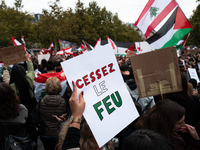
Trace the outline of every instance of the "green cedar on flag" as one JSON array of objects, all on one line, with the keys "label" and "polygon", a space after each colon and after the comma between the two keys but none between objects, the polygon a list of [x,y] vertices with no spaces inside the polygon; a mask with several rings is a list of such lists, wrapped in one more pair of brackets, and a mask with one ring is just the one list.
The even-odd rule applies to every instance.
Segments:
[{"label": "green cedar on flag", "polygon": [[187,34],[192,30],[192,27],[188,20],[186,18],[181,9],[177,6],[177,7],[169,18],[166,22],[153,36],[146,40],[150,45],[153,50],[167,47],[174,46],[180,41],[182,37],[183,37]]}]

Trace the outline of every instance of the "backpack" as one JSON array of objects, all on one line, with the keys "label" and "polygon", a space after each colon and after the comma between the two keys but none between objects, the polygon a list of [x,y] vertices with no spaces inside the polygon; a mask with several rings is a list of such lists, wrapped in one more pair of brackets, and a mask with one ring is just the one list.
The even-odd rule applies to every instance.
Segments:
[{"label": "backpack", "polygon": [[26,127],[27,131],[29,134],[32,140],[33,139],[34,141],[37,140],[37,137],[40,135],[44,134],[46,127],[46,125],[43,120],[41,114],[40,110],[40,106],[41,98],[36,106],[29,115],[29,118],[28,116]]}]

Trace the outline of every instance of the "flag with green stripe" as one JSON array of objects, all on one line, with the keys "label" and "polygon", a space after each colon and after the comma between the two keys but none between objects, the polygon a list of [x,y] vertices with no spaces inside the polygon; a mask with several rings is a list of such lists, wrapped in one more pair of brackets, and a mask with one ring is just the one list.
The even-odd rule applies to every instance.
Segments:
[{"label": "flag with green stripe", "polygon": [[153,50],[172,46],[175,46],[181,39],[183,37],[187,34],[192,30],[192,27],[188,20],[186,18],[181,9],[177,6],[177,7],[173,12],[172,14],[166,22],[153,36],[146,40],[150,45]]}]

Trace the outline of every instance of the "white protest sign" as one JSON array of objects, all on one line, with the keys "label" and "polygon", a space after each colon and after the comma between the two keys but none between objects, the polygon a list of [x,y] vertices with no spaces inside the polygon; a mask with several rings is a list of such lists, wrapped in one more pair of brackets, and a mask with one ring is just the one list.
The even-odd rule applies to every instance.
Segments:
[{"label": "white protest sign", "polygon": [[132,99],[125,85],[122,77],[111,45],[107,44],[87,53],[68,60],[61,63],[63,69],[70,86],[73,90],[72,83],[73,80],[76,83],[78,92],[79,95],[81,91],[84,91],[84,98],[86,102],[85,110],[83,114],[100,148],[105,144],[117,134],[133,121],[139,116]]},{"label": "white protest sign", "polygon": [[38,55],[38,63],[41,64],[42,59],[44,59],[48,61],[50,56],[50,54],[41,54],[43,55]]},{"label": "white protest sign", "polygon": [[197,83],[199,83],[200,81],[199,79],[195,68],[188,68],[188,72],[189,72],[191,78],[196,79]]}]

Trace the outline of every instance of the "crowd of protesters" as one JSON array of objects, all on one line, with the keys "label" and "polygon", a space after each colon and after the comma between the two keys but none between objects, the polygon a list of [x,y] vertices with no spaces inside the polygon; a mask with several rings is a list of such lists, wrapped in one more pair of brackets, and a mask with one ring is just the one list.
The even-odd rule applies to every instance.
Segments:
[{"label": "crowd of protesters", "polygon": [[[191,78],[187,68],[195,68],[199,78],[200,74],[200,53],[193,55],[182,55],[178,58],[181,75],[182,87],[182,91],[163,95],[164,99],[160,96],[152,96],[143,98],[139,98],[139,94],[133,73],[129,57],[116,56],[117,61],[125,84],[141,117],[139,117],[118,134],[115,138],[119,140],[119,146],[113,146],[113,140],[111,140],[102,147],[100,149],[83,115],[85,107],[84,93],[82,92],[77,100],[77,87],[73,81],[73,89],[70,88],[67,82],[64,89],[60,82],[59,76],[64,76],[62,71],[61,62],[72,58],[73,56],[52,56],[47,60],[42,60],[40,66],[36,57],[29,57],[29,54],[26,52],[25,56],[27,60],[26,62],[13,65],[10,73],[6,65],[3,66],[5,70],[0,80],[0,149],[4,150],[6,144],[7,136],[10,135],[21,137],[28,137],[32,140],[26,140],[32,142],[32,148],[27,147],[24,149],[37,149],[37,142],[38,136],[41,140],[45,150],[95,150],[99,149],[106,150],[157,150],[196,150],[200,149],[200,86],[195,79]],[[40,134],[33,132],[30,128],[31,116],[36,109],[39,112],[41,121],[44,127]],[[35,86],[35,79],[39,77],[39,73],[49,77],[45,79],[45,92],[41,90],[42,96],[40,95],[39,100],[35,98],[35,93],[37,86]],[[62,95],[59,94],[63,91]]]}]

